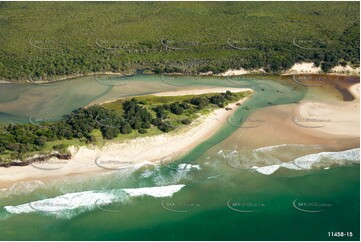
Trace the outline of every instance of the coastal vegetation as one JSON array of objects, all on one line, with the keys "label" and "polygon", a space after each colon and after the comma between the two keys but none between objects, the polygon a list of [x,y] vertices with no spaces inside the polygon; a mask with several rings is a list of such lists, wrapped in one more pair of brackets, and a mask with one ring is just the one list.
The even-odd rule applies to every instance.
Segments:
[{"label": "coastal vegetation", "polygon": [[181,73],[196,74],[202,72],[220,73],[229,69],[254,69],[263,68],[268,72],[276,73],[288,69],[296,62],[308,61],[313,62],[327,73],[335,64],[359,66],[359,2],[189,2],[35,2],[0,2],[0,46],[0,79],[9,81],[28,80],[51,80],[63,76],[80,75],[98,72],[129,72],[139,69],[145,69],[157,73]]},{"label": "coastal vegetation", "polygon": [[106,140],[130,138],[135,137],[158,134],[171,131],[189,124],[201,115],[208,113],[212,110],[218,108],[224,108],[228,103],[235,102],[249,95],[250,92],[233,93],[228,91],[223,93],[195,95],[175,96],[142,96],[122,99],[109,103],[82,108],[74,111],[70,114],[65,116],[60,121],[41,121],[24,124],[0,124],[0,161],[8,161],[17,159],[24,160],[31,155],[56,151],[62,153],[66,153],[67,147],[71,145],[84,145],[89,144],[100,145]]}]

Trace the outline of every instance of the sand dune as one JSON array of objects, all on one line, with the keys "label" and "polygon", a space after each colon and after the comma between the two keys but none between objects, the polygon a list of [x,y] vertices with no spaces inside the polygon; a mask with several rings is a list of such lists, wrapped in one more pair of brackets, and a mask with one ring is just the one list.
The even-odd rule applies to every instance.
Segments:
[{"label": "sand dune", "polygon": [[[302,62],[300,63],[295,63],[290,69],[283,72],[283,75],[302,74],[322,74],[323,72],[320,66],[316,67],[313,62]],[[359,67],[355,68],[352,68],[352,67],[348,65],[344,67],[340,65],[333,67],[329,72],[329,74],[336,75],[360,75],[360,69]],[[258,69],[247,69],[241,68],[237,70],[230,69],[220,74],[216,75],[217,76],[230,76],[236,75],[259,74],[264,74],[265,72],[262,68]]]}]

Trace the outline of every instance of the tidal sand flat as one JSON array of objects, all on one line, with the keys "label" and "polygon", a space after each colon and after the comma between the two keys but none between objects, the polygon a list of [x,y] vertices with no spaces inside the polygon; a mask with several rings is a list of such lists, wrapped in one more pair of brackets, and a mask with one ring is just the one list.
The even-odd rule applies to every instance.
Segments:
[{"label": "tidal sand flat", "polygon": [[[307,169],[303,166],[293,166],[299,161],[305,161],[311,168],[320,169],[341,165],[359,164],[359,155],[360,139],[359,132],[360,126],[359,95],[358,91],[359,85],[357,77],[352,80],[346,77],[333,77],[307,76],[308,83],[318,86],[308,86],[306,95],[299,101],[283,105],[271,105],[255,111],[247,118],[245,123],[241,126],[221,144],[215,146],[208,154],[216,153],[222,151],[219,155],[221,159],[227,160],[229,164],[237,169],[252,169],[263,174],[271,175],[282,167],[289,169]],[[344,101],[345,94],[340,91],[340,87],[346,89],[353,98]],[[321,80],[323,85],[319,86]],[[312,84],[311,80],[316,80]]]}]

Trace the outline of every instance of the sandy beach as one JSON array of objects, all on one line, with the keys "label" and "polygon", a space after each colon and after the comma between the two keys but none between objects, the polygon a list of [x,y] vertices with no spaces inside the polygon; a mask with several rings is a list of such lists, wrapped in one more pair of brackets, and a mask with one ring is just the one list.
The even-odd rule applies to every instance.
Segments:
[{"label": "sandy beach", "polygon": [[334,100],[320,101],[315,101],[307,99],[296,104],[291,104],[271,106],[257,110],[249,116],[249,120],[265,120],[265,123],[256,128],[248,129],[240,129],[231,135],[235,138],[230,139],[230,143],[224,146],[232,146],[232,144],[245,144],[240,147],[251,150],[263,147],[284,144],[321,145],[328,151],[341,151],[349,149],[358,148],[360,144],[360,96],[359,91],[360,83],[352,85],[348,89],[356,99],[352,101],[338,101]]},{"label": "sandy beach", "polygon": [[[172,157],[186,153],[190,149],[210,137],[225,123],[227,119],[238,107],[235,102],[227,106],[233,110],[226,111],[224,108],[214,110],[209,114],[198,118],[189,126],[184,126],[173,132],[155,136],[134,139],[119,143],[111,142],[102,147],[69,147],[73,159],[67,160],[50,160],[45,164],[39,164],[22,167],[18,167],[0,168],[0,188],[8,187],[18,181],[40,180],[53,177],[56,178],[67,175],[97,172],[107,172],[132,166],[141,166],[147,163],[158,163],[162,161],[171,162]],[[162,93],[156,95],[175,95],[198,94],[214,92],[224,92],[229,89],[234,92],[247,91],[251,89],[235,88],[219,88],[215,89],[210,89],[186,91]],[[238,102],[241,103],[246,101],[246,97]]]},{"label": "sandy beach", "polygon": [[258,69],[251,69],[247,70],[247,69],[242,68],[237,70],[231,69],[230,69],[226,71],[214,76],[235,76],[239,75],[256,74],[264,74],[265,72],[262,68]]},{"label": "sandy beach", "polygon": [[[306,127],[317,127],[317,132],[333,135],[334,137],[351,138],[359,137],[360,131],[360,92],[359,94],[360,87],[360,83],[350,86],[348,89],[355,99],[351,101],[335,102],[335,103],[307,101],[302,102],[296,109],[301,122],[297,122],[297,118],[292,121],[302,126],[302,120],[307,121]],[[305,129],[309,132],[311,129]]]}]

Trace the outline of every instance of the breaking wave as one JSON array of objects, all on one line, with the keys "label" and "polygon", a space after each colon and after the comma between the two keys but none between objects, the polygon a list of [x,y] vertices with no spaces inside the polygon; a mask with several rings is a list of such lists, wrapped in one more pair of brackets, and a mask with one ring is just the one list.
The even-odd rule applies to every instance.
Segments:
[{"label": "breaking wave", "polygon": [[100,205],[105,205],[117,202],[126,202],[130,197],[147,196],[151,196],[156,198],[165,197],[170,197],[175,193],[181,190],[185,185],[182,184],[178,185],[174,185],[154,187],[131,188],[111,190],[101,191],[89,191],[70,193],[52,198],[45,199],[14,206],[5,206],[4,208],[8,213],[15,214],[31,213],[38,212],[42,214],[54,216],[58,218],[71,218],[81,213],[95,209]]},{"label": "breaking wave", "polygon": [[337,152],[324,152],[313,154],[303,156],[291,161],[285,163],[267,166],[262,167],[254,166],[251,168],[258,172],[265,175],[269,175],[277,171],[281,167],[294,170],[301,170],[318,169],[322,168],[327,169],[332,165],[345,165],[360,164],[360,150],[361,149],[358,148],[349,150]]},{"label": "breaking wave", "polygon": [[[339,165],[345,165],[360,164],[360,148],[336,152],[321,152],[313,153],[321,148],[317,145],[312,146],[294,145],[278,145],[276,146],[272,146],[260,148],[255,150],[238,152],[236,150],[230,151],[226,151],[222,150],[217,153],[220,158],[221,156],[230,167],[241,170],[254,170],[262,174],[267,175],[273,174],[276,171],[281,167],[293,170],[304,170],[325,168],[329,169],[330,166]],[[288,155],[288,159],[286,159],[288,154],[293,152],[286,152],[283,148],[291,148],[304,147],[301,152]],[[273,152],[277,149],[280,154],[285,153],[282,158]],[[309,153],[313,151],[310,155]]]}]

